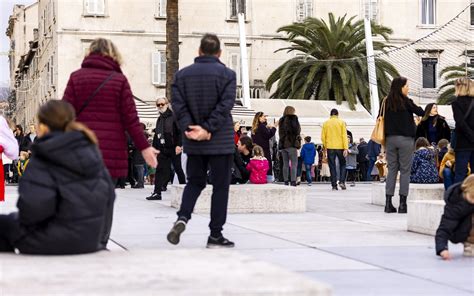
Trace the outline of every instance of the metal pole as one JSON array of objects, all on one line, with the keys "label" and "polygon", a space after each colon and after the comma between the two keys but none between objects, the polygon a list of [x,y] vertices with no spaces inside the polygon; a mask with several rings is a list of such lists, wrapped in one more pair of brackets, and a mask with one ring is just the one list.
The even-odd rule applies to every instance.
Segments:
[{"label": "metal pole", "polygon": [[366,48],[369,82],[369,87],[371,99],[371,114],[374,119],[377,118],[379,111],[379,102],[377,81],[376,74],[375,62],[373,44],[371,28],[371,22],[370,17],[372,13],[372,5],[370,0],[366,0],[366,5],[370,5],[369,6],[368,14],[366,14],[364,20],[365,34]]},{"label": "metal pole", "polygon": [[241,62],[242,87],[242,102],[244,107],[250,108],[250,96],[249,73],[248,66],[247,49],[246,42],[245,21],[245,17],[244,13],[238,13],[239,30],[240,38]]}]

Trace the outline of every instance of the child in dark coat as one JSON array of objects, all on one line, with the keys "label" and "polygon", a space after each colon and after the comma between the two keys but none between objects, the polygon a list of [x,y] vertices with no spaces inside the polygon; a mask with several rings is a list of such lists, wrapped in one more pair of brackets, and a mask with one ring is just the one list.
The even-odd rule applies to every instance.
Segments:
[{"label": "child in dark coat", "polygon": [[317,159],[317,152],[314,143],[311,142],[311,137],[307,135],[304,139],[306,143],[302,146],[300,155],[305,167],[306,175],[306,179],[309,187],[310,186],[312,182],[312,178],[311,174],[312,168],[315,163],[315,159]]},{"label": "child in dark coat", "polygon": [[0,252],[12,252],[17,249],[22,253],[51,255],[76,254],[93,252],[106,248],[110,233],[115,195],[113,182],[103,162],[94,133],[85,126],[75,121],[75,113],[73,107],[64,101],[52,100],[40,107],[38,114],[38,139],[31,147],[32,155],[28,167],[19,184],[18,212],[0,216]]},{"label": "child in dark coat", "polygon": [[455,243],[464,243],[464,256],[474,256],[474,229],[472,229],[472,223],[474,211],[474,175],[471,175],[465,179],[463,183],[458,183],[451,186],[445,194],[445,201],[446,203],[440,224],[437,230],[435,239],[436,247],[436,254],[440,256],[445,260],[451,259],[451,256],[448,250],[448,241]]}]

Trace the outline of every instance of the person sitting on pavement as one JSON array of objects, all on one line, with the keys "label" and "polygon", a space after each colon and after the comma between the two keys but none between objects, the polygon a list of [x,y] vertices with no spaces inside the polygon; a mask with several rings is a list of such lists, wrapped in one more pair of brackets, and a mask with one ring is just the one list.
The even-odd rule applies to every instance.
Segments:
[{"label": "person sitting on pavement", "polygon": [[20,181],[19,186],[18,212],[0,216],[0,252],[12,252],[17,248],[21,253],[53,255],[74,254],[95,252],[106,248],[112,224],[113,207],[115,198],[114,185],[104,163],[97,145],[97,139],[94,133],[84,125],[75,121],[75,113],[73,107],[64,101],[52,100],[39,107],[38,116],[38,138],[31,147],[32,155],[28,169]]},{"label": "person sitting on pavement", "polygon": [[246,167],[249,163],[251,158],[254,145],[252,139],[249,137],[244,135],[238,140],[235,153],[234,154],[233,166],[232,170],[231,184],[244,184],[249,181],[250,173]]},{"label": "person sitting on pavement", "polygon": [[266,178],[269,167],[269,162],[264,156],[264,151],[262,147],[256,144],[253,148],[253,156],[246,168],[250,173],[249,179],[252,184],[267,184],[267,178]]},{"label": "person sitting on pavement", "polygon": [[416,150],[414,155],[411,169],[410,182],[413,183],[432,184],[438,182],[438,173],[434,157],[434,153],[430,147],[430,144],[426,138],[421,137],[417,139],[415,144]]},{"label": "person sitting on pavement", "polygon": [[301,158],[303,161],[305,168],[306,175],[306,179],[309,187],[312,183],[312,179],[311,172],[316,159],[316,164],[317,166],[318,154],[315,145],[311,141],[311,137],[309,136],[304,137],[305,143],[302,147],[301,150]]},{"label": "person sitting on pavement", "polygon": [[464,256],[474,256],[474,231],[472,228],[473,224],[474,204],[474,175],[470,175],[461,183],[455,184],[447,190],[444,197],[446,204],[444,208],[444,212],[441,218],[440,224],[436,232],[435,240],[436,246],[436,254],[446,261],[452,258],[448,248],[448,241],[455,243],[464,243]]}]

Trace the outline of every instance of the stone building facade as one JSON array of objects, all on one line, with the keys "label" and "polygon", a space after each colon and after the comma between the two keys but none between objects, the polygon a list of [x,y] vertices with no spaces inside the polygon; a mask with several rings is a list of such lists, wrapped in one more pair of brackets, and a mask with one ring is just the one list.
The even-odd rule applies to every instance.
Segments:
[{"label": "stone building facade", "polygon": [[[16,44],[31,41],[36,44],[33,61],[36,72],[26,71],[26,76],[14,77],[20,63],[12,59],[12,80],[21,85],[28,75],[39,81],[34,91],[30,88],[24,97],[18,97],[19,108],[17,112],[19,121],[25,125],[33,122],[37,106],[43,101],[62,97],[70,73],[78,68],[91,41],[99,37],[109,38],[117,45],[125,60],[123,71],[128,78],[135,96],[149,103],[165,93],[165,50],[166,0],[40,0],[30,8],[23,6],[24,11],[37,9],[36,27],[38,32],[36,40],[31,36],[11,33],[10,38]],[[280,27],[310,16],[326,18],[329,12],[333,12],[336,16],[355,15],[359,18],[369,12],[375,21],[393,29],[392,42],[394,46],[402,46],[429,34],[451,19],[470,4],[470,0],[339,0],[330,1],[316,0],[179,0],[180,38],[180,67],[190,65],[197,54],[200,39],[205,32],[214,32],[220,36],[223,46],[222,62],[237,72],[239,84],[241,80],[240,65],[239,31],[236,15],[239,7],[244,7],[246,18],[247,47],[252,97],[266,98],[268,94],[263,89],[263,85],[271,72],[288,59],[295,55],[284,52],[274,52],[288,44],[274,38],[281,36],[275,32]],[[411,95],[419,102],[426,103],[436,99],[436,91],[441,82],[434,78],[445,65],[456,65],[462,62],[461,51],[466,48],[474,49],[472,37],[467,45],[466,38],[455,39],[433,44],[433,48],[409,48],[401,59],[395,55],[392,61],[402,74],[414,82]],[[472,31],[470,14],[466,13],[465,35],[470,36]],[[21,24],[17,19],[10,26],[13,33]],[[368,11],[365,1],[371,1],[373,10]],[[27,55],[30,48],[25,48],[18,55]],[[431,75],[433,86],[425,75]]]}]

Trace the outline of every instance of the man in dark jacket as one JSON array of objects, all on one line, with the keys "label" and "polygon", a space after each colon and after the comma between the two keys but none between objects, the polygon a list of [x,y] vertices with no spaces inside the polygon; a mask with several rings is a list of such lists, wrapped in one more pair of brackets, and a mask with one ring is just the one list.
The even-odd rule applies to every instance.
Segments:
[{"label": "man in dark jacket", "polygon": [[187,174],[188,182],[184,190],[180,209],[177,214],[178,218],[167,237],[168,241],[173,244],[179,244],[180,235],[185,229],[187,223],[190,219],[196,202],[201,192],[206,186],[207,170],[210,169],[213,187],[211,211],[210,234],[207,244],[207,248],[234,247],[234,243],[225,238],[221,233],[226,220],[231,171],[235,147],[233,135],[233,121],[230,110],[234,107],[236,92],[236,74],[219,61],[221,53],[220,42],[216,35],[206,34],[201,40],[199,55],[195,60],[194,64],[183,69],[178,72],[172,85],[172,106],[180,129],[186,132],[183,138],[183,149],[188,156],[187,165]]},{"label": "man in dark jacket", "polygon": [[460,243],[464,242],[464,256],[474,256],[474,230],[472,230],[472,219],[474,212],[474,175],[470,175],[463,183],[458,183],[451,186],[445,194],[445,201],[446,203],[441,221],[436,233],[435,241],[436,245],[436,254],[447,260],[451,258],[448,249],[448,241],[455,243]]},{"label": "man in dark jacket", "polygon": [[359,170],[361,174],[361,177],[362,181],[367,181],[367,173],[369,164],[368,155],[368,146],[367,142],[365,142],[364,138],[360,138],[360,141],[358,146],[357,147],[358,150],[357,161],[359,165]]},{"label": "man in dark jacket", "polygon": [[369,180],[372,181],[372,176],[371,174],[378,157],[381,151],[381,145],[371,140],[370,139],[367,145],[367,157],[369,161],[368,166],[367,175]]},{"label": "man in dark jacket", "polygon": [[159,112],[159,116],[156,123],[155,133],[152,146],[160,151],[158,158],[158,164],[155,176],[154,193],[145,199],[149,200],[161,200],[161,190],[169,183],[173,155],[180,154],[182,144],[181,137],[182,139],[181,133],[173,117],[173,113],[169,107],[169,102],[167,98],[160,98],[155,102]]}]

